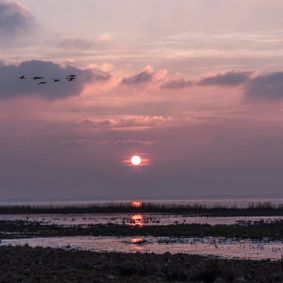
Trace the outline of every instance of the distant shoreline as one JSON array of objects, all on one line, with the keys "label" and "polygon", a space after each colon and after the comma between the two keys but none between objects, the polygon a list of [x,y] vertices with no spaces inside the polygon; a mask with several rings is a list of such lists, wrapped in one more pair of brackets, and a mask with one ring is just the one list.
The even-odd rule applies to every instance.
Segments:
[{"label": "distant shoreline", "polygon": [[0,200],[0,206],[9,205],[74,205],[83,204],[116,203],[128,203],[135,200],[150,203],[202,203],[207,202],[211,203],[234,202],[258,203],[262,202],[279,203],[283,203],[283,195],[263,196],[256,196],[252,195],[246,196],[217,196],[203,196],[181,197],[171,197],[165,198],[149,197],[151,198],[143,197],[132,196],[125,198],[99,198],[91,199],[93,198],[79,199],[22,199],[16,200],[12,199]]},{"label": "distant shoreline", "polygon": [[64,205],[60,204],[48,205],[40,205],[36,204],[32,205],[0,205],[0,215],[15,214],[82,214],[105,213],[159,213],[179,215],[178,214],[197,216],[223,216],[221,217],[230,216],[283,216],[283,203],[274,204],[269,202],[250,202],[245,208],[237,205],[227,206],[221,203],[209,204],[195,203],[191,204],[181,203],[167,203],[141,202],[121,202],[115,203],[88,203]]}]

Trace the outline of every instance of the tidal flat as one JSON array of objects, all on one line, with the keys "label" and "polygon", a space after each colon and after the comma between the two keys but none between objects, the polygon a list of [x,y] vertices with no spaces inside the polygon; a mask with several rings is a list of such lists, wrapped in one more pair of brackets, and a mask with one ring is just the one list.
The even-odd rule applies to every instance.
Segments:
[{"label": "tidal flat", "polygon": [[245,223],[230,225],[187,224],[182,224],[158,226],[134,226],[126,225],[104,224],[81,226],[78,225],[74,226],[48,225],[37,222],[17,221],[0,221],[0,239],[26,238],[33,237],[47,237],[70,236],[129,236],[178,237],[204,237],[208,236],[215,237],[220,237],[246,239],[260,239],[267,238],[270,240],[274,240],[283,241],[283,223],[282,219],[277,221],[266,223],[262,221],[251,223]]},{"label": "tidal flat", "polygon": [[46,207],[18,206],[0,207],[0,282],[106,282],[283,282],[283,210],[282,205],[260,204],[243,207],[205,206],[201,205],[170,206],[133,203],[113,206]]}]

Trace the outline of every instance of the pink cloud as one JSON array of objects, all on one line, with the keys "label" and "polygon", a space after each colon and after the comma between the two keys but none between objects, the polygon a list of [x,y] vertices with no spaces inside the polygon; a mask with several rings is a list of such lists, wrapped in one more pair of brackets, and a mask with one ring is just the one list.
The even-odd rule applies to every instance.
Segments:
[{"label": "pink cloud", "polygon": [[87,129],[133,129],[159,127],[165,126],[170,123],[172,119],[171,117],[155,116],[136,116],[132,115],[134,116],[129,116],[121,118],[96,119],[88,119],[78,122],[77,124],[80,128]]}]

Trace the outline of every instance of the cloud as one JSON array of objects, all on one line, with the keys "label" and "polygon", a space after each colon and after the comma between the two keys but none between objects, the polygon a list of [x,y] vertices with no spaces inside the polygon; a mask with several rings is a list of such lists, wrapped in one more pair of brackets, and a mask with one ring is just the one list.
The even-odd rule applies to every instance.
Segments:
[{"label": "cloud", "polygon": [[249,82],[251,73],[249,72],[238,72],[232,71],[225,73],[219,74],[212,76],[208,76],[203,78],[199,80],[189,80],[185,78],[181,75],[173,77],[170,78],[164,81],[160,86],[161,89],[180,89],[190,87],[195,85],[196,86],[215,86],[224,87],[231,86],[231,87],[245,84]]},{"label": "cloud", "polygon": [[112,40],[113,38],[111,34],[109,33],[106,33],[102,34],[97,37],[97,41],[100,42],[108,42]]},{"label": "cloud", "polygon": [[248,82],[250,78],[250,72],[238,72],[232,71],[230,72],[225,73],[221,74],[218,74],[214,76],[207,77],[199,81],[198,84],[201,86],[238,86],[244,84]]},{"label": "cloud", "polygon": [[131,76],[126,77],[122,79],[121,84],[130,85],[140,84],[143,83],[147,83],[153,80],[155,73],[152,67],[151,66],[147,66],[147,67],[138,73]]},{"label": "cloud", "polygon": [[26,31],[32,26],[33,22],[33,18],[29,10],[24,6],[20,4],[14,2],[0,1],[0,33],[8,34],[18,32]]},{"label": "cloud", "polygon": [[92,69],[92,72],[93,80],[98,81],[107,81],[111,78],[111,74],[107,72],[96,69]]},{"label": "cloud", "polygon": [[99,35],[97,38],[89,37],[77,37],[65,36],[59,37],[57,36],[48,40],[47,39],[47,43],[59,48],[65,48],[69,50],[74,50],[79,49],[80,51],[83,50],[94,50],[96,49],[109,47],[109,43],[113,40],[110,34],[101,34],[103,35]]},{"label": "cloud", "polygon": [[157,143],[156,141],[148,140],[127,139],[128,140],[119,140],[115,142],[115,145],[120,146],[151,146],[156,143]]},{"label": "cloud", "polygon": [[272,73],[260,75],[250,81],[246,88],[245,94],[248,99],[259,100],[279,100],[283,98],[283,72],[274,72]]},{"label": "cloud", "polygon": [[113,119],[97,119],[93,120],[87,119],[82,121],[81,121],[76,124],[81,128],[103,128],[101,129],[107,128],[111,128],[116,126],[118,122]]},{"label": "cloud", "polygon": [[78,122],[77,124],[80,128],[85,129],[117,129],[136,128],[159,127],[161,127],[167,125],[172,119],[171,117],[157,116],[142,116],[144,115],[138,116],[133,115],[123,118],[119,119],[121,118],[115,119],[116,118],[102,119],[88,119]]},{"label": "cloud", "polygon": [[98,140],[90,138],[72,138],[68,139],[64,139],[61,143],[63,145],[89,145],[87,144],[93,145],[91,144],[100,145],[109,144],[109,141],[105,140]]},{"label": "cloud", "polygon": [[[86,84],[92,81],[103,81],[108,80],[110,76],[105,73],[86,69],[82,69],[72,66],[62,66],[53,62],[34,60],[32,61],[27,61],[23,62],[19,65],[0,65],[0,98],[9,98],[29,96],[35,96],[47,99],[59,99],[72,96],[79,95]],[[44,77],[47,84],[43,85],[38,85],[38,81],[31,80],[35,75]],[[70,74],[77,74],[77,80],[72,82],[66,81],[65,77]],[[21,80],[17,78],[22,75],[25,75],[29,79]],[[55,83],[52,79],[59,78],[62,81]]]},{"label": "cloud", "polygon": [[165,82],[161,84],[160,88],[163,89],[179,89],[189,87],[192,85],[192,82],[183,78],[184,77],[179,77],[181,78],[176,78],[170,79]]},{"label": "cloud", "polygon": [[71,38],[66,38],[58,39],[54,40],[55,44],[60,48],[75,49],[90,49],[94,47],[94,41],[84,38],[79,38],[77,37],[73,38],[69,37]]}]

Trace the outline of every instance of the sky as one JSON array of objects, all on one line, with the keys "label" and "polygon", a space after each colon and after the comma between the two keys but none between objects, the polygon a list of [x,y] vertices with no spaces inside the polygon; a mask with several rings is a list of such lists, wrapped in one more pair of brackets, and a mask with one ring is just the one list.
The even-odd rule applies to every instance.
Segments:
[{"label": "sky", "polygon": [[[1,201],[86,200],[224,198],[275,198],[283,196],[283,2],[279,0],[142,0],[59,0],[32,0],[6,1],[0,0],[0,190]],[[131,166],[129,160],[135,154],[143,159],[142,166]],[[44,77],[45,85],[40,85],[32,78],[37,75]],[[77,80],[70,82],[64,79],[70,74],[77,74]],[[19,79],[24,74],[27,79]]]}]

